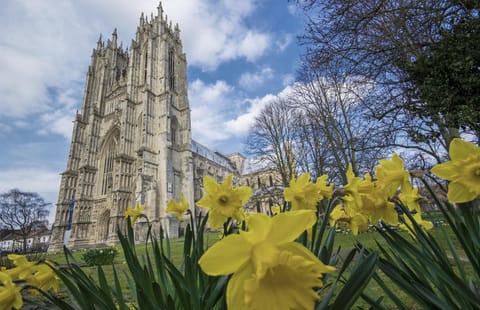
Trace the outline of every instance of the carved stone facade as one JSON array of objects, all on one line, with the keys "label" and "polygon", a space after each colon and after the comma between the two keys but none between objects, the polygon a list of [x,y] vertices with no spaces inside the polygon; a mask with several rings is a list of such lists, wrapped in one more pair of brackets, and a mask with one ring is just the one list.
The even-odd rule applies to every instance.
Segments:
[{"label": "carved stone facade", "polygon": [[[56,252],[61,250],[64,242],[63,237],[68,223],[70,202],[75,194],[71,236],[68,244],[69,248],[99,247],[118,243],[116,232],[117,227],[124,231],[126,224],[123,212],[138,201],[145,205],[145,213],[156,230],[162,224],[171,238],[178,236],[179,228],[177,217],[165,214],[167,202],[172,198],[178,199],[182,193],[193,209],[202,194],[202,176],[209,175],[221,181],[230,173],[234,174],[236,184],[246,184],[241,176],[243,161],[235,154],[229,157],[213,151],[191,139],[190,109],[187,92],[186,57],[183,51],[178,25],[174,26],[164,18],[163,8],[159,4],[157,16],[147,19],[142,14],[135,38],[127,51],[118,43],[116,29],[111,38],[105,42],[100,38],[93,52],[87,74],[81,112],[76,114],[66,171],[62,175],[56,213],[49,251]],[[140,241],[146,234],[146,223],[140,220],[135,226],[136,236]]]}]

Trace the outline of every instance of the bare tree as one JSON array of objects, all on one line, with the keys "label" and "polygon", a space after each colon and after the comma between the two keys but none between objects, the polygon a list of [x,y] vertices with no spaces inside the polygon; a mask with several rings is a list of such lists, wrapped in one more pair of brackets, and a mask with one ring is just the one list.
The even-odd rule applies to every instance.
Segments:
[{"label": "bare tree", "polygon": [[26,253],[27,249],[27,239],[32,232],[39,220],[47,216],[49,212],[48,209],[50,203],[45,202],[43,198],[37,193],[29,192],[23,192],[17,189],[13,189],[0,195],[0,222],[4,224],[8,229],[22,237],[23,241],[23,252]]},{"label": "bare tree", "polygon": [[308,66],[303,66],[301,73],[303,81],[295,84],[293,94],[289,102],[298,110],[302,112],[304,122],[297,122],[301,128],[300,132],[302,136],[300,140],[308,157],[311,159],[307,161],[316,175],[328,173],[334,182],[347,183],[346,172],[350,163],[355,173],[362,173],[371,171],[377,159],[384,157],[391,150],[386,146],[396,138],[376,119],[370,116],[365,106],[371,103],[372,83],[364,78],[341,75],[336,70],[319,72]]},{"label": "bare tree", "polygon": [[276,167],[281,176],[283,185],[287,187],[292,176],[296,175],[296,168],[295,145],[296,140],[295,111],[291,109],[284,98],[277,98],[266,106],[256,118],[254,124],[251,128],[246,143],[246,150],[248,154],[261,158]]},{"label": "bare tree", "polygon": [[[376,97],[375,104],[367,106],[374,117],[390,122],[400,122],[392,128],[405,136],[395,144],[405,144],[409,147],[419,146],[419,150],[432,150],[440,145],[446,147],[453,138],[459,136],[459,128],[452,127],[449,113],[418,113],[418,108],[425,104],[412,96],[418,86],[418,81],[413,80],[409,70],[410,66],[423,56],[430,46],[442,40],[442,31],[455,25],[467,15],[478,18],[478,2],[449,0],[445,1],[431,0],[420,1],[412,0],[306,0],[299,2],[308,18],[306,31],[302,41],[309,46],[305,61],[320,72],[333,63],[341,68],[346,75],[363,77],[374,82]],[[408,143],[404,138],[411,138],[415,143]],[[427,145],[433,141],[434,146]]]}]

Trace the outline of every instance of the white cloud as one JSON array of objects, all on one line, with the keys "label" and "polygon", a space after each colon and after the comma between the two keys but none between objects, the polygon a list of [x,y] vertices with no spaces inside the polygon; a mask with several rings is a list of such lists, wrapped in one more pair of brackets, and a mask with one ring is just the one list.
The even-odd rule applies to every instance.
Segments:
[{"label": "white cloud", "polygon": [[241,113],[233,119],[226,121],[225,125],[228,132],[234,136],[239,137],[244,137],[248,132],[250,128],[253,124],[255,119],[260,113],[264,107],[274,100],[280,97],[286,97],[292,93],[292,87],[287,85],[282,91],[277,94],[268,94],[262,97],[258,98],[250,99],[246,99],[243,103],[249,107],[244,113]]},{"label": "white cloud", "polygon": [[279,52],[283,52],[294,40],[294,36],[291,34],[285,34],[284,37],[276,41],[276,45],[278,49]]},{"label": "white cloud", "polygon": [[243,73],[240,78],[238,83],[242,88],[250,90],[255,89],[262,86],[265,82],[272,79],[273,77],[273,71],[272,69],[267,67],[268,68],[264,68],[259,71],[253,73],[249,72]]},{"label": "white cloud", "polygon": [[264,96],[255,98],[247,98],[243,97],[242,93],[238,92],[224,81],[217,81],[212,84],[207,84],[200,80],[193,81],[189,88],[189,95],[192,113],[192,130],[193,138],[203,144],[212,147],[227,141],[240,141],[247,133],[253,123],[255,118],[267,104],[279,96],[285,96],[291,92],[291,86],[285,88],[278,94],[268,94]]},{"label": "white cloud", "polygon": [[72,139],[71,138],[73,126],[74,115],[75,115],[73,110],[67,111],[62,110],[58,110],[50,113],[46,113],[41,116],[42,126],[42,130],[38,132],[45,135],[51,133],[57,134],[63,136],[68,140]]},{"label": "white cloud", "polygon": [[229,138],[229,134],[225,132],[224,123],[226,115],[226,110],[233,104],[234,96],[233,88],[224,81],[216,81],[215,84],[206,84],[200,80],[196,80],[189,86],[189,100],[191,104],[191,117],[193,138],[206,145],[214,145],[215,143]]},{"label": "white cloud", "polygon": [[8,170],[0,170],[0,192],[4,192],[14,188],[17,188],[23,191],[34,192],[57,192],[60,184],[60,173],[45,169],[31,167],[21,168],[17,168]]},{"label": "white cloud", "polygon": [[244,58],[250,61],[254,61],[268,50],[271,40],[271,34],[249,27],[244,20],[255,10],[255,0],[249,0],[236,1],[230,0],[220,1],[206,0],[163,1],[165,10],[180,26],[184,47],[187,53],[190,64],[198,66],[206,70],[213,70],[221,63],[235,59]]},{"label": "white cloud", "polygon": [[249,104],[248,110],[234,119],[228,120],[226,123],[226,128],[228,132],[236,136],[243,136],[247,134],[251,126],[253,125],[255,118],[268,103],[274,100],[277,96],[270,94],[263,96],[265,97],[246,100],[245,103]]},{"label": "white cloud", "polygon": [[50,214],[48,218],[49,222],[53,223],[56,208],[55,205],[57,201],[59,188],[61,177],[59,173],[57,172],[39,168],[18,168],[0,171],[0,193],[3,193],[15,188],[25,192],[37,192],[47,203],[51,203]]},{"label": "white cloud", "polygon": [[291,15],[295,15],[297,13],[298,9],[296,5],[294,4],[289,4],[287,8],[288,8],[288,10]]},{"label": "white cloud", "polygon": [[285,87],[294,83],[295,79],[295,76],[292,74],[286,74],[282,76],[282,85]]},{"label": "white cloud", "polygon": [[[37,1],[17,0],[15,1],[1,1],[0,6],[0,55],[0,115],[16,118],[25,118],[35,113],[48,113],[57,108],[72,108],[78,101],[52,97],[52,89],[61,93],[66,93],[73,83],[83,82],[91,51],[100,32],[104,37],[109,37],[114,27],[118,28],[119,37],[127,46],[134,36],[140,13],[144,11],[149,18],[151,13],[157,15],[157,1],[143,0],[133,2],[129,0]],[[271,40],[271,35],[246,24],[245,20],[255,9],[255,0],[236,1],[230,0],[217,1],[211,0],[163,0],[164,12],[169,15],[169,19],[179,23],[184,47],[188,57],[189,64],[200,67],[205,70],[213,70],[221,63],[240,58],[254,61],[268,50]]]},{"label": "white cloud", "polygon": [[5,1],[0,6],[0,52],[2,56],[0,60],[0,65],[3,69],[0,74],[0,114],[12,117],[24,117],[33,113],[43,112],[49,109],[53,103],[50,97],[50,89],[53,87],[67,89],[70,82],[79,78],[84,66],[86,49],[88,42],[89,23],[84,23],[85,19],[78,15],[71,2],[65,1],[59,2],[35,1]]}]

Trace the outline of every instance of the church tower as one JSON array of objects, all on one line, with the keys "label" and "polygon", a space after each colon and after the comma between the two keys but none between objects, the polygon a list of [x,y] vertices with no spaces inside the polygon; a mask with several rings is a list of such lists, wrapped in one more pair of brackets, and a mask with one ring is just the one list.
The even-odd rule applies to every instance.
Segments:
[{"label": "church tower", "polygon": [[[57,207],[49,251],[53,252],[62,250],[64,234],[69,221],[71,199],[75,201],[72,216],[72,228],[68,248],[111,245],[118,243],[117,227],[124,231],[126,224],[124,213],[128,206],[134,206],[137,200],[145,205],[145,213],[156,230],[162,224],[172,238],[178,234],[177,219],[164,213],[169,198],[179,198],[182,193],[193,207],[193,162],[191,148],[191,135],[190,112],[187,92],[186,59],[182,46],[179,27],[168,21],[160,4],[157,16],[145,17],[142,13],[136,35],[127,51],[117,41],[117,31],[105,42],[100,38],[92,53],[90,65],[87,72],[81,113],[77,113],[74,123],[72,137],[66,171],[62,175]],[[135,228],[139,239],[145,236],[146,223],[139,221]]]}]

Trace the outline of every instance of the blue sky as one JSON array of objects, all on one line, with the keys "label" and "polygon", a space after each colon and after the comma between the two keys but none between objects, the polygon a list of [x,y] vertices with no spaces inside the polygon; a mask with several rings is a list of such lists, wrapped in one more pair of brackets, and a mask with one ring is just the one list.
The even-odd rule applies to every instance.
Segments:
[{"label": "blue sky", "polygon": [[[134,35],[142,12],[149,16],[157,13],[158,0],[35,0],[1,0],[0,5],[0,154],[0,193],[13,188],[40,193],[48,202],[56,204],[61,172],[65,170],[75,110],[80,110],[85,76],[90,60],[90,56],[100,34],[107,40],[115,27],[124,46],[129,46]],[[189,98],[192,111],[192,136],[200,143],[224,153],[241,152],[248,128],[262,107],[282,92],[286,92],[293,82],[301,51],[296,38],[303,30],[303,16],[291,0],[163,0],[163,9],[169,20],[179,23],[184,50],[187,54],[188,70]]]}]

